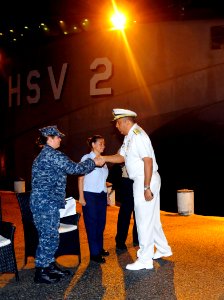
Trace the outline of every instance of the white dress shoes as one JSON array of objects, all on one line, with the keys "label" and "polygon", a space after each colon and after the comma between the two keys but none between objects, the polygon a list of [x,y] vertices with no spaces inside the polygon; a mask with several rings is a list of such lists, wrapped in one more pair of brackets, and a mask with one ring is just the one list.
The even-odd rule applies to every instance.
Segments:
[{"label": "white dress shoes", "polygon": [[159,258],[172,256],[172,251],[171,250],[167,252],[165,252],[163,253],[157,250],[156,249],[155,255],[154,253],[153,259],[159,259]]},{"label": "white dress shoes", "polygon": [[134,270],[149,269],[153,269],[153,263],[146,263],[148,264],[141,262],[137,259],[134,263],[130,264],[129,263],[126,267],[126,269],[130,270]]}]

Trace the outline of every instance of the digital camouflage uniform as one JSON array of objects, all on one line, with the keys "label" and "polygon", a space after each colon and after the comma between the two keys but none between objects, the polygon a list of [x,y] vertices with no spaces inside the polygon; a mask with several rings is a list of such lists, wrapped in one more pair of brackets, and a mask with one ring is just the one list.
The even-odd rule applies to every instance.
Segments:
[{"label": "digital camouflage uniform", "polygon": [[67,174],[86,174],[92,171],[95,167],[95,163],[92,159],[88,159],[80,163],[75,163],[63,153],[47,145],[45,145],[33,163],[32,170],[32,181],[31,204],[31,208],[34,220],[39,236],[39,244],[37,248],[35,260],[36,267],[46,267],[55,260],[54,256],[59,244],[59,234],[58,230],[60,221],[60,216],[59,209],[65,207],[65,194]]}]

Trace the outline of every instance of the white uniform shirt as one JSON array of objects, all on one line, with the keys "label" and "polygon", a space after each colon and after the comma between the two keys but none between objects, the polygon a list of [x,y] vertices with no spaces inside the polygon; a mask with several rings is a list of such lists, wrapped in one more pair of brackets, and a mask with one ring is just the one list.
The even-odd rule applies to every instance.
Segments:
[{"label": "white uniform shirt", "polygon": [[128,174],[131,179],[133,179],[138,176],[144,176],[144,165],[143,158],[148,157],[152,158],[153,164],[153,172],[156,172],[158,170],[158,166],[156,160],[153,147],[152,146],[150,138],[142,128],[135,123],[131,128],[129,132],[125,137],[122,146],[120,150],[120,154],[124,157],[125,161],[125,165],[127,169]]},{"label": "white uniform shirt", "polygon": [[[108,169],[106,164],[105,163],[103,167],[95,167],[95,169],[90,173],[84,176],[84,188],[83,190],[85,191],[97,193],[101,193],[102,191],[107,192],[106,181],[106,180],[108,176]],[[88,158],[94,159],[96,156],[94,152],[93,151],[88,154],[84,155],[81,160],[81,162],[86,160]]]}]

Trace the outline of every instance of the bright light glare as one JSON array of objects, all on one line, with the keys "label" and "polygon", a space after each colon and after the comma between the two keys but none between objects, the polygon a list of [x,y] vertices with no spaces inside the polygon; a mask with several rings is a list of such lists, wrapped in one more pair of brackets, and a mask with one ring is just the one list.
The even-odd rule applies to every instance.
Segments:
[{"label": "bright light glare", "polygon": [[114,27],[114,29],[116,29],[121,30],[125,28],[126,20],[126,18],[124,14],[119,12],[117,12],[111,17],[111,21]]}]

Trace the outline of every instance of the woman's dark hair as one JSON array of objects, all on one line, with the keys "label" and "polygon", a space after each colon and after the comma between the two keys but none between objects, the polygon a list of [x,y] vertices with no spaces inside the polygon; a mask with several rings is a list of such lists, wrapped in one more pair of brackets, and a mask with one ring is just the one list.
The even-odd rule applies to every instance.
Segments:
[{"label": "woman's dark hair", "polygon": [[87,144],[92,150],[92,143],[96,143],[98,139],[105,139],[100,135],[95,135],[93,136],[88,138],[87,140]]},{"label": "woman's dark hair", "polygon": [[38,137],[36,141],[36,145],[39,147],[41,147],[46,144],[47,138],[47,137],[41,135],[41,136]]}]

